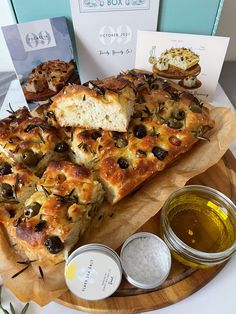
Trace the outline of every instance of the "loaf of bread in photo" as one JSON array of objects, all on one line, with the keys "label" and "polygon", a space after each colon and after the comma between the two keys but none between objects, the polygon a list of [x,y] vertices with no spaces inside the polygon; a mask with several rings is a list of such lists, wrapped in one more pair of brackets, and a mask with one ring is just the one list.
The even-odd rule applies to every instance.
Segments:
[{"label": "loaf of bread in photo", "polygon": [[[134,102],[134,94],[133,89],[129,86],[129,82],[125,82],[105,84],[100,81],[91,81],[85,86],[71,85],[66,87],[63,92],[58,95],[51,106],[51,110],[55,113],[56,119],[61,127],[71,126],[74,127],[83,127],[89,129],[102,129],[123,132],[127,131],[128,125],[133,112]],[[113,81],[118,81],[118,79],[113,79]]]}]

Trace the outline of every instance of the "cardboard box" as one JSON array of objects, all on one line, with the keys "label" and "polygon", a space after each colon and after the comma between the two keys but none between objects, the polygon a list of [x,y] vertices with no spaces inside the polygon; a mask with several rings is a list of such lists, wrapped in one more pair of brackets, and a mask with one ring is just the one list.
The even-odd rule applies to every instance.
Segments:
[{"label": "cardboard box", "polygon": [[[218,24],[224,0],[161,0],[160,3],[158,31],[171,32],[187,33],[209,35],[214,35],[216,31]],[[69,28],[73,41],[74,39],[70,7],[70,0],[13,0],[9,0],[13,8],[17,22],[25,22],[33,20],[62,16],[66,16],[68,20]]]}]

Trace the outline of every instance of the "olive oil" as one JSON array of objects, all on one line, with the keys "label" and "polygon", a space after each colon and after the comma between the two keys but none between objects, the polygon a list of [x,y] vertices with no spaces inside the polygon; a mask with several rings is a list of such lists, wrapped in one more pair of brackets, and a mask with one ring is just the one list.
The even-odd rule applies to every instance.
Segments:
[{"label": "olive oil", "polygon": [[168,216],[170,227],[179,239],[192,248],[202,252],[213,253],[222,252],[231,246],[235,241],[235,228],[230,218],[227,213],[227,210],[221,207],[215,202],[194,195],[188,194],[178,198],[176,201],[171,204],[172,208]]}]

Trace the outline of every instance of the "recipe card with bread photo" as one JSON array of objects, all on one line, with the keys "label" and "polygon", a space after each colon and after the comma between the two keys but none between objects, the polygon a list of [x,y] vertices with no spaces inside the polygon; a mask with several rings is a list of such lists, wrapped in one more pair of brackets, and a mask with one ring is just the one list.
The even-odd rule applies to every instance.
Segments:
[{"label": "recipe card with bread photo", "polygon": [[157,26],[159,5],[159,0],[139,0],[135,1],[115,0],[98,1],[92,0],[85,1],[79,0],[70,0],[71,10],[78,54],[79,58],[80,78],[83,83],[89,80],[97,78],[101,79],[107,76],[117,75],[121,71],[125,71],[134,67],[137,30],[156,30]]},{"label": "recipe card with bread photo", "polygon": [[56,18],[40,20],[6,26],[2,28],[5,39],[19,79],[26,99],[29,104],[48,101],[55,95],[69,82],[71,83],[78,79],[78,75],[74,59],[72,45],[67,26],[67,22],[65,17],[56,17]]},{"label": "recipe card with bread photo", "polygon": [[152,71],[162,78],[174,80],[181,87],[187,90],[205,101],[209,101],[213,98],[216,88],[229,42],[229,38],[225,37],[197,35],[187,34],[158,32],[138,31],[137,39],[136,58],[135,67],[139,69]]}]

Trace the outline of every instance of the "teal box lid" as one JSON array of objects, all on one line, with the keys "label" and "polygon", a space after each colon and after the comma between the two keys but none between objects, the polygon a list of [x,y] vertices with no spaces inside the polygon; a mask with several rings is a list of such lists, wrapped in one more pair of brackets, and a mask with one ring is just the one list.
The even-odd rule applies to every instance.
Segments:
[{"label": "teal box lid", "polygon": [[210,35],[214,35],[216,31],[218,24],[223,5],[224,0],[162,0],[160,4],[158,27],[158,31],[168,32],[187,33],[191,34]]},{"label": "teal box lid", "polygon": [[[223,5],[224,0],[160,0],[160,4],[158,26],[158,31],[170,32],[187,33],[207,35],[213,35],[215,34]],[[39,19],[49,18],[61,16],[67,17],[69,30],[72,37],[72,41],[74,41],[74,36],[70,6],[70,0],[11,0],[16,17],[17,23],[26,22]]]}]

